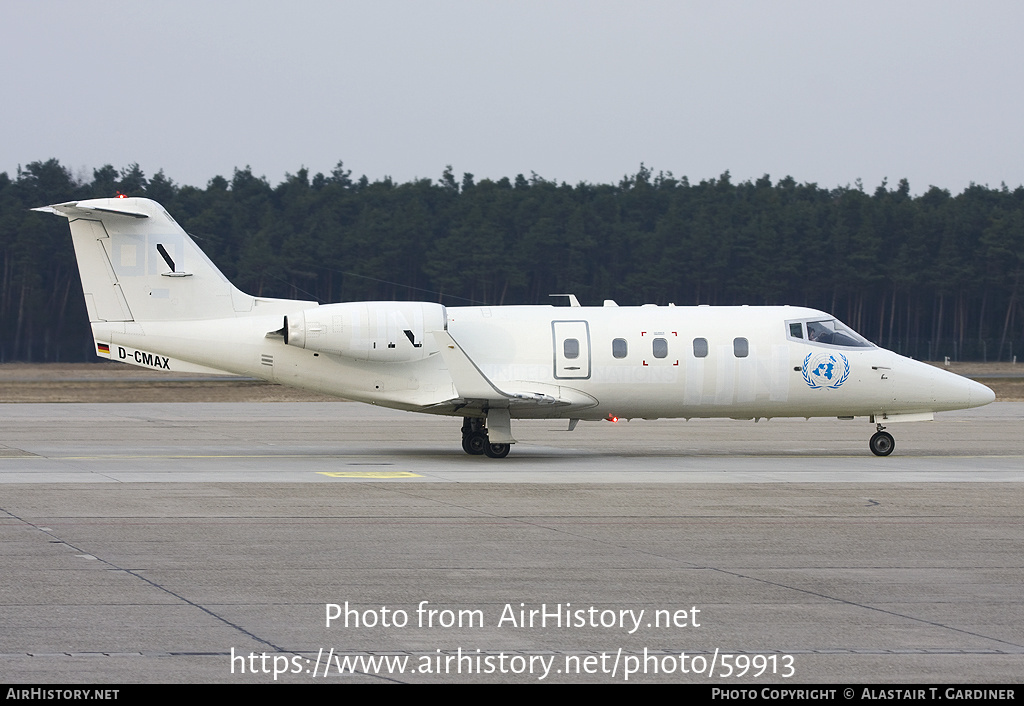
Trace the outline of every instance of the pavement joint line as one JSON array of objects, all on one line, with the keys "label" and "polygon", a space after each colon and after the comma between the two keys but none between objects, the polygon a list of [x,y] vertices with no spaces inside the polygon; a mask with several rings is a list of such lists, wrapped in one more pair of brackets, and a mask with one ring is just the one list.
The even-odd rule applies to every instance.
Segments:
[{"label": "pavement joint line", "polygon": [[5,508],[0,507],[0,511],[6,514],[9,518],[13,518],[63,544],[71,551],[80,552],[77,556],[83,558],[90,557],[104,564],[112,570],[126,573],[168,595],[207,614],[213,618],[238,631],[250,638],[268,646],[278,652],[286,652],[271,642],[254,634],[237,624],[232,622],[200,604],[146,577],[135,570],[121,567],[108,560],[90,554],[80,547],[60,538],[51,530],[47,530],[36,524],[11,512]]}]

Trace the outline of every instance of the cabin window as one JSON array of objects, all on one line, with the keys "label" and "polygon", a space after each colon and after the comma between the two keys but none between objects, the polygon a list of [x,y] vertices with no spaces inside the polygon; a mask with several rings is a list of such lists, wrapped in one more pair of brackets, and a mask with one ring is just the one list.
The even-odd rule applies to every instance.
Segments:
[{"label": "cabin window", "polygon": [[668,343],[666,339],[661,337],[653,339],[653,356],[656,358],[666,358],[668,354]]},{"label": "cabin window", "polygon": [[614,358],[621,359],[626,357],[628,348],[626,339],[621,338],[617,338],[612,341],[612,353]]},{"label": "cabin window", "polygon": [[749,344],[747,338],[735,338],[733,342],[734,346],[734,355],[738,358],[743,358],[748,356],[749,352]]},{"label": "cabin window", "polygon": [[699,358],[707,357],[709,350],[707,338],[695,338],[693,341],[693,351],[694,357]]},{"label": "cabin window", "polygon": [[564,340],[563,347],[564,357],[567,359],[575,359],[579,357],[580,350],[579,341],[576,339],[571,338]]},{"label": "cabin window", "polygon": [[790,333],[790,337],[803,339],[802,324],[800,323],[790,323],[789,325]]}]

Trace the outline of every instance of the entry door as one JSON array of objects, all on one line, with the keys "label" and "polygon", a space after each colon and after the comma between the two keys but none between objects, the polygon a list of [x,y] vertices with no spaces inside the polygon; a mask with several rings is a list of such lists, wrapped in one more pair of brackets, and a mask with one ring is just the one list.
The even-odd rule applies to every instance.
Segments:
[{"label": "entry door", "polygon": [[589,326],[587,321],[552,321],[553,343],[554,379],[588,379],[591,375],[591,351],[589,331]]}]

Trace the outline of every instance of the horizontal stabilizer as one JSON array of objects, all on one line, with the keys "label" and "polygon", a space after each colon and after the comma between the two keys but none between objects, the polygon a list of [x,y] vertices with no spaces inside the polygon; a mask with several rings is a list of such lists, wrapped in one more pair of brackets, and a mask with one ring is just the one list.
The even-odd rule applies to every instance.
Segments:
[{"label": "horizontal stabilizer", "polygon": [[[70,202],[35,208],[31,210],[74,218],[80,218],[94,215],[98,212],[122,215],[140,219],[150,218],[148,214],[128,208],[107,205],[101,206],[95,205],[97,200],[78,202]],[[108,202],[116,202],[116,199],[104,199]]]}]

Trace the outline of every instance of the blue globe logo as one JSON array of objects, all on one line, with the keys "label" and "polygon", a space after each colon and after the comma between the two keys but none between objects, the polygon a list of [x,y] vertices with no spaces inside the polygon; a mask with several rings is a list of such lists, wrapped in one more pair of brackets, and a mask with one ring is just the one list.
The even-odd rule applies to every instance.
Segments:
[{"label": "blue globe logo", "polygon": [[849,376],[851,366],[845,355],[823,352],[816,354],[811,353],[803,360],[802,373],[806,384],[813,389],[819,389],[824,388],[835,389],[841,386]]}]

